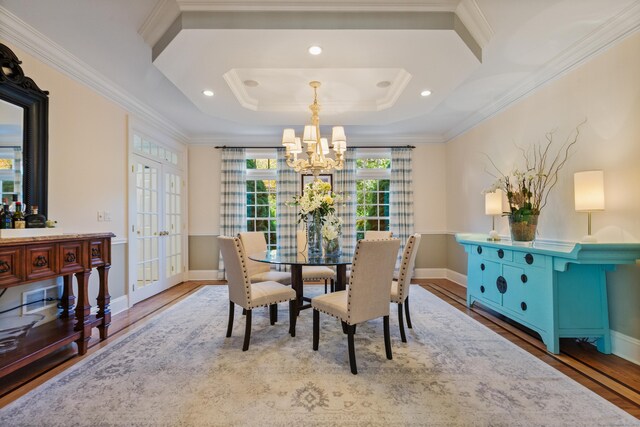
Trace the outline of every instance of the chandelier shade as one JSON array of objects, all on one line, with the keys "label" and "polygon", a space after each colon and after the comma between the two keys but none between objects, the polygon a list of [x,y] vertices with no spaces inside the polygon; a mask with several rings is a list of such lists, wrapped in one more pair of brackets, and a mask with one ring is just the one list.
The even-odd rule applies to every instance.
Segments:
[{"label": "chandelier shade", "polygon": [[[287,164],[297,172],[306,173],[311,172],[317,180],[320,172],[327,172],[333,169],[340,170],[344,167],[344,153],[346,149],[346,135],[342,126],[333,126],[332,133],[331,148],[327,139],[321,137],[320,132],[319,116],[320,106],[317,101],[317,89],[322,84],[317,81],[313,81],[308,84],[314,89],[314,101],[309,107],[312,113],[310,125],[305,125],[301,138],[295,136],[295,129],[288,128],[283,130],[282,145],[286,148],[285,156]],[[303,152],[301,142],[306,143],[306,159],[297,157]],[[335,157],[329,157],[332,148]]]}]

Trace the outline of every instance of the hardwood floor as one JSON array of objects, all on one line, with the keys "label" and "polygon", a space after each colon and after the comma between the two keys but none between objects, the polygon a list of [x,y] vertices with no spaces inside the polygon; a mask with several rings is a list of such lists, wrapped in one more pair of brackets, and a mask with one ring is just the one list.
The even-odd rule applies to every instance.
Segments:
[{"label": "hardwood floor", "polygon": [[[561,354],[555,355],[548,353],[544,345],[536,334],[496,313],[481,307],[466,308],[466,288],[444,279],[415,279],[414,282],[460,311],[466,314],[543,361],[634,416],[640,419],[640,367],[614,355],[605,355],[597,352],[593,346],[573,340],[563,340],[561,344]],[[90,348],[86,356],[76,357],[72,348],[63,349],[50,357],[20,370],[2,379],[0,386],[0,408],[31,390],[104,346],[149,317],[166,309],[206,284],[222,284],[222,282],[202,281],[192,281],[183,283],[138,304],[128,311],[113,316],[109,339],[101,343],[94,335],[89,344]]]}]

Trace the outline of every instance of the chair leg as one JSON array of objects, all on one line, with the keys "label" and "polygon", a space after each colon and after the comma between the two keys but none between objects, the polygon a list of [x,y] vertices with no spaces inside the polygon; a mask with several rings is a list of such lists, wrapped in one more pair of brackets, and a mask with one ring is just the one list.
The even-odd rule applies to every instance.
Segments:
[{"label": "chair leg", "polygon": [[289,331],[291,337],[295,337],[296,322],[298,314],[297,311],[297,300],[290,300],[289,303],[290,330]]},{"label": "chair leg", "polygon": [[243,351],[247,351],[249,347],[249,345],[251,330],[252,310],[248,309],[246,311],[246,322],[245,333],[244,338]]},{"label": "chair leg", "polygon": [[344,334],[348,334],[348,326],[346,322],[342,321],[341,320],[342,329]]},{"label": "chair leg", "polygon": [[407,325],[409,329],[412,329],[412,325],[410,316],[409,307],[409,297],[407,296],[404,303]]},{"label": "chair leg", "polygon": [[402,303],[398,303],[398,319],[401,338],[401,341],[405,343],[407,342],[405,333],[403,317],[403,305]]},{"label": "chair leg", "polygon": [[319,311],[315,309],[313,311],[313,350],[316,351],[318,350],[319,338]]},{"label": "chair leg", "polygon": [[334,279],[330,279],[330,289],[332,293],[335,291],[335,283]]},{"label": "chair leg", "polygon": [[229,309],[228,326],[227,330],[226,337],[231,337],[233,325],[234,315],[234,309],[235,305],[234,302],[230,301]]},{"label": "chair leg", "polygon": [[327,291],[327,279],[324,279],[324,292],[326,295]]},{"label": "chair leg", "polygon": [[392,353],[390,336],[389,327],[389,317],[388,315],[383,317],[384,337],[385,344],[386,356],[388,360],[392,360]]},{"label": "chair leg", "polygon": [[270,324],[273,325],[277,322],[277,304],[272,304],[269,306],[270,318]]},{"label": "chair leg", "polygon": [[355,353],[354,342],[354,338],[356,327],[356,325],[348,325],[347,329],[348,331],[347,336],[348,334],[348,342],[349,358],[351,370],[351,373],[355,375],[357,374],[356,358]]},{"label": "chair leg", "polygon": [[246,315],[246,309],[243,308],[242,313],[242,315]]}]

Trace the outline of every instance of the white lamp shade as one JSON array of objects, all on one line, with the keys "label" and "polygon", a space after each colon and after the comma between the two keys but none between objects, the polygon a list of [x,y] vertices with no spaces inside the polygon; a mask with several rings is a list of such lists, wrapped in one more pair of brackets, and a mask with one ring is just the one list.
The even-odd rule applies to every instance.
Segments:
[{"label": "white lamp shade", "polygon": [[295,133],[294,129],[284,129],[283,133],[282,144],[284,146],[288,146],[292,149],[295,145]]},{"label": "white lamp shade", "polygon": [[346,151],[346,142],[334,142],[333,144],[333,148],[336,153],[342,152]]},{"label": "white lamp shade", "polygon": [[500,215],[503,213],[502,206],[502,202],[503,194],[502,190],[497,190],[494,192],[485,194],[485,215]]},{"label": "white lamp shade", "polygon": [[599,211],[605,209],[604,194],[604,178],[603,171],[599,170],[595,171],[575,172],[574,177],[575,211]]},{"label": "white lamp shade", "polygon": [[293,148],[290,151],[291,153],[298,154],[302,153],[301,141],[299,137],[295,137],[295,140]]},{"label": "white lamp shade", "polygon": [[323,155],[327,156],[329,152],[329,148],[328,141],[326,138],[321,138],[321,147]]},{"label": "white lamp shade", "polygon": [[317,143],[317,138],[316,127],[313,125],[305,125],[303,135],[302,141],[306,143]]},{"label": "white lamp shade", "polygon": [[332,128],[332,142],[335,146],[336,142],[342,142],[346,143],[346,137],[343,126],[336,126]]}]

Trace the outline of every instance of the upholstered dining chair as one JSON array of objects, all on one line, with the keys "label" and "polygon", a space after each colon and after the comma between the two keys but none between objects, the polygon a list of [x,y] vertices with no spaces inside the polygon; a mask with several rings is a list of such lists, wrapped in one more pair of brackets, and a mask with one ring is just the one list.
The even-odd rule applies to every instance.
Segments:
[{"label": "upholstered dining chair", "polygon": [[364,235],[364,239],[366,240],[383,239],[389,239],[393,237],[393,233],[392,231],[384,230],[368,230],[370,231],[365,231]]},{"label": "upholstered dining chair", "polygon": [[289,301],[290,326],[289,333],[295,338],[295,332],[297,313],[296,293],[292,288],[273,281],[267,281],[252,283],[249,278],[247,267],[248,259],[239,238],[220,236],[218,239],[226,271],[229,296],[230,301],[227,333],[226,337],[231,337],[234,317],[235,304],[239,305],[245,310],[246,320],[243,351],[248,351],[251,331],[252,310],[257,307],[267,306],[270,308],[271,324],[275,323],[273,314],[277,309],[277,303]]},{"label": "upholstered dining chair", "polygon": [[398,274],[398,279],[392,281],[391,290],[391,303],[398,303],[398,319],[401,338],[402,342],[407,342],[405,332],[403,318],[403,304],[406,315],[407,326],[411,329],[412,327],[409,309],[409,296],[410,284],[412,277],[417,253],[422,235],[416,233],[409,237],[404,248]]},{"label": "upholstered dining chair", "polygon": [[[291,274],[286,272],[272,271],[269,263],[264,263],[247,259],[247,268],[250,279],[252,283],[267,281],[274,281],[286,285],[291,285]],[[265,236],[263,232],[240,232],[238,235],[246,255],[262,252],[267,250],[267,244]]]},{"label": "upholstered dining chair", "polygon": [[[335,272],[332,268],[325,266],[302,266],[302,276],[303,282],[308,281],[324,281],[324,292],[327,293],[327,285],[330,281],[330,288],[333,293],[334,287]],[[297,251],[305,254],[307,250],[307,235],[305,230],[297,230],[296,236],[297,238]]]},{"label": "upholstered dining chair", "polygon": [[392,354],[389,330],[389,295],[391,291],[391,282],[400,243],[399,239],[385,239],[381,240],[361,240],[357,242],[352,265],[352,270],[348,289],[312,298],[311,303],[313,310],[313,350],[317,352],[319,341],[319,312],[341,319],[343,331],[348,337],[349,360],[352,374],[357,374],[357,369],[354,345],[354,337],[357,324],[383,316],[384,340],[387,359],[392,360]]}]

